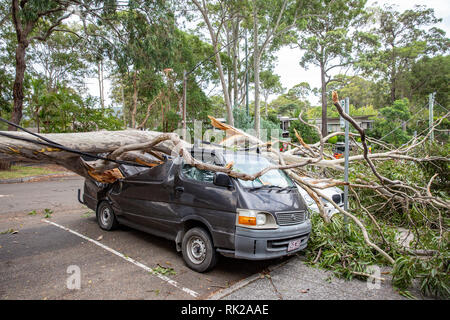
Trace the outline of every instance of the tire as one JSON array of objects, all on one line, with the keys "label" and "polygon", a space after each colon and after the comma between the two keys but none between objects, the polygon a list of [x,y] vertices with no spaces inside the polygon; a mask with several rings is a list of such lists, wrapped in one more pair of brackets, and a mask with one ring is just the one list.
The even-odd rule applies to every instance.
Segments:
[{"label": "tire", "polygon": [[182,252],[183,258],[188,267],[197,272],[205,272],[212,269],[216,265],[218,256],[213,244],[213,242],[209,234],[205,229],[199,227],[195,227],[188,230],[184,236],[182,242]]},{"label": "tire", "polygon": [[109,231],[116,229],[118,227],[118,223],[116,217],[112,208],[108,202],[104,201],[103,201],[98,205],[97,210],[97,222],[101,229]]}]

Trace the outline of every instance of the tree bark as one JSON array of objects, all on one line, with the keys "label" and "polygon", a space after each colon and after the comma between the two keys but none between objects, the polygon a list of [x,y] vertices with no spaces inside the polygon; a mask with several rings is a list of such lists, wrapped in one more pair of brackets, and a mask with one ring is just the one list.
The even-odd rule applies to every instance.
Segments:
[{"label": "tree bark", "polygon": [[258,27],[257,6],[256,1],[254,1],[253,6],[254,30],[254,74],[255,96],[255,102],[254,100],[255,105],[254,114],[255,112],[254,119],[254,126],[256,138],[260,139],[260,82],[259,72],[260,70],[260,57],[258,39]]},{"label": "tree bark", "polygon": [[222,87],[227,113],[228,123],[234,127],[234,120],[230,98],[228,91],[227,85],[224,74],[218,46],[218,40],[208,16],[208,14],[205,1],[202,6],[197,0],[193,0],[193,2],[198,9],[201,13],[210,33],[211,40],[215,54],[215,60],[219,75]]},{"label": "tree bark", "polygon": [[[12,114],[11,117],[11,123],[19,124],[22,118],[23,103],[24,95],[23,89],[24,89],[23,83],[26,66],[25,56],[26,52],[26,49],[28,45],[28,40],[23,42],[19,42],[16,49],[16,73],[14,82],[13,87],[13,97],[14,101]],[[10,131],[15,131],[18,129],[13,126],[9,124],[8,129]]]},{"label": "tree bark", "polygon": [[[110,153],[126,145],[148,142],[161,134],[160,132],[133,130],[124,130],[122,131],[106,131],[52,134],[42,134],[42,136],[66,147],[90,154]],[[57,148],[49,147],[33,143],[0,136],[0,161],[25,161],[54,163],[62,166],[84,177],[90,178],[88,171],[79,154],[67,152]],[[170,154],[174,147],[170,140],[157,147],[163,152]],[[14,136],[32,139],[38,141],[38,139],[31,137],[28,133],[20,132],[15,132]],[[126,158],[132,160],[129,156]]]},{"label": "tree bark", "polygon": [[8,161],[4,161],[0,160],[0,171],[9,171],[11,168],[11,162]]},{"label": "tree bark", "polygon": [[321,62],[321,92],[322,112],[322,126],[321,130],[322,134],[323,137],[327,136],[328,132],[327,123],[327,103],[326,86],[325,73],[324,69],[324,65]]},{"label": "tree bark", "polygon": [[131,124],[132,128],[135,128],[136,126],[136,122],[137,104],[137,97],[138,93],[137,84],[137,71],[135,71],[133,77],[133,109],[131,115]]},{"label": "tree bark", "polygon": [[[239,40],[236,40],[233,45],[233,52],[232,50],[233,56],[233,105],[236,106],[238,105],[238,95],[239,91],[238,84],[238,58],[239,44]],[[233,39],[237,39],[239,35],[239,29],[240,19],[241,18],[237,17],[234,21],[233,32]]]}]

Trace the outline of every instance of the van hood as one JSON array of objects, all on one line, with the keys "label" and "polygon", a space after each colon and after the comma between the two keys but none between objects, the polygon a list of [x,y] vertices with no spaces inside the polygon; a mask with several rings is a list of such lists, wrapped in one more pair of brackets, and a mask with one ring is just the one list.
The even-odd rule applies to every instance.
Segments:
[{"label": "van hood", "polygon": [[290,190],[286,190],[278,192],[278,188],[270,189],[251,190],[241,187],[238,193],[238,208],[258,210],[273,213],[277,212],[290,211],[306,210],[306,206],[303,199],[296,188]]}]

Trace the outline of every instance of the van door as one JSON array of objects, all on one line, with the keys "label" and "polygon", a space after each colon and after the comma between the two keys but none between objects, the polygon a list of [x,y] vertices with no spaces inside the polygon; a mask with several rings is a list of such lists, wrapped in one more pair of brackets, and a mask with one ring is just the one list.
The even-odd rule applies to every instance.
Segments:
[{"label": "van door", "polygon": [[179,211],[184,219],[193,219],[201,221],[209,227],[212,234],[214,243],[216,247],[229,248],[234,248],[234,238],[237,203],[237,191],[236,187],[230,188],[214,185],[213,180],[214,175],[212,171],[200,170],[187,164],[181,164],[175,177],[174,186],[174,210]]},{"label": "van door", "polygon": [[118,218],[124,223],[136,228],[141,229],[166,238],[173,239],[177,232],[167,224],[167,218],[170,214],[170,200],[173,187],[173,172],[170,179],[173,162],[168,160],[164,163],[151,169],[142,172],[128,177],[121,181],[122,185],[118,194],[111,193],[110,196],[113,202],[120,207],[121,214]]}]

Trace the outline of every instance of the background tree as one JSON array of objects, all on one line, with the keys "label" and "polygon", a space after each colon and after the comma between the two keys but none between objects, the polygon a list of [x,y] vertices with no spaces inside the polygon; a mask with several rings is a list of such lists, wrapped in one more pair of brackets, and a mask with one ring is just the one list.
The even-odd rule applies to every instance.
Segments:
[{"label": "background tree", "polygon": [[354,62],[359,36],[358,26],[364,21],[364,6],[367,0],[349,1],[320,0],[312,2],[315,14],[307,20],[305,31],[303,23],[299,23],[299,36],[297,42],[297,46],[305,52],[300,61],[300,65],[305,68],[312,64],[320,68],[321,90],[322,118],[322,135],[327,136],[327,85],[332,80],[331,75],[331,71],[336,68],[348,67]]},{"label": "background tree", "polygon": [[269,109],[268,100],[269,96],[274,94],[281,93],[283,92],[283,88],[280,80],[280,76],[272,73],[273,72],[269,70],[265,70],[260,73],[261,86],[261,90],[264,98],[265,116],[267,119],[268,115],[268,107]]},{"label": "background tree", "polygon": [[[200,1],[194,0],[192,2],[201,14],[203,21],[207,28],[214,51],[217,70],[220,78],[227,114],[228,123],[234,126],[232,107],[229,88],[230,83],[227,84],[221,58],[219,45],[220,43],[219,35],[223,30],[224,25],[229,20],[233,20],[238,13],[237,8],[234,1],[229,2],[221,0],[207,3],[205,0]],[[238,41],[238,40],[234,31],[232,41]]]},{"label": "background tree", "polygon": [[[22,118],[22,114],[24,94],[23,83],[25,75],[26,64],[26,51],[31,42],[38,41],[46,41],[51,34],[56,31],[63,21],[71,16],[72,12],[67,12],[70,2],[44,1],[27,1],[11,0],[11,14],[14,27],[16,32],[17,44],[15,57],[16,63],[16,69],[15,78],[13,86],[13,93],[14,103],[11,118],[11,122],[18,124]],[[14,126],[9,126],[8,130],[17,130]]]},{"label": "background tree", "polygon": [[389,91],[385,101],[391,103],[398,99],[406,96],[409,85],[408,73],[412,70],[412,65],[420,58],[448,50],[450,43],[449,39],[445,37],[445,32],[431,25],[442,21],[434,16],[434,10],[423,6],[415,6],[414,9],[401,12],[396,11],[394,6],[386,6],[375,10],[375,15],[377,18],[378,22],[371,32],[378,37],[379,43],[369,52],[365,54],[361,60],[361,66],[365,69],[367,73],[379,80],[386,81],[389,87]]},{"label": "background tree", "polygon": [[288,42],[289,33],[295,26],[302,12],[304,3],[301,1],[278,0],[272,1],[253,0],[251,6],[252,10],[251,17],[253,21],[253,28],[252,32],[253,42],[253,66],[254,88],[254,127],[257,138],[260,134],[260,75],[261,61],[263,57],[269,49],[273,50]]}]

